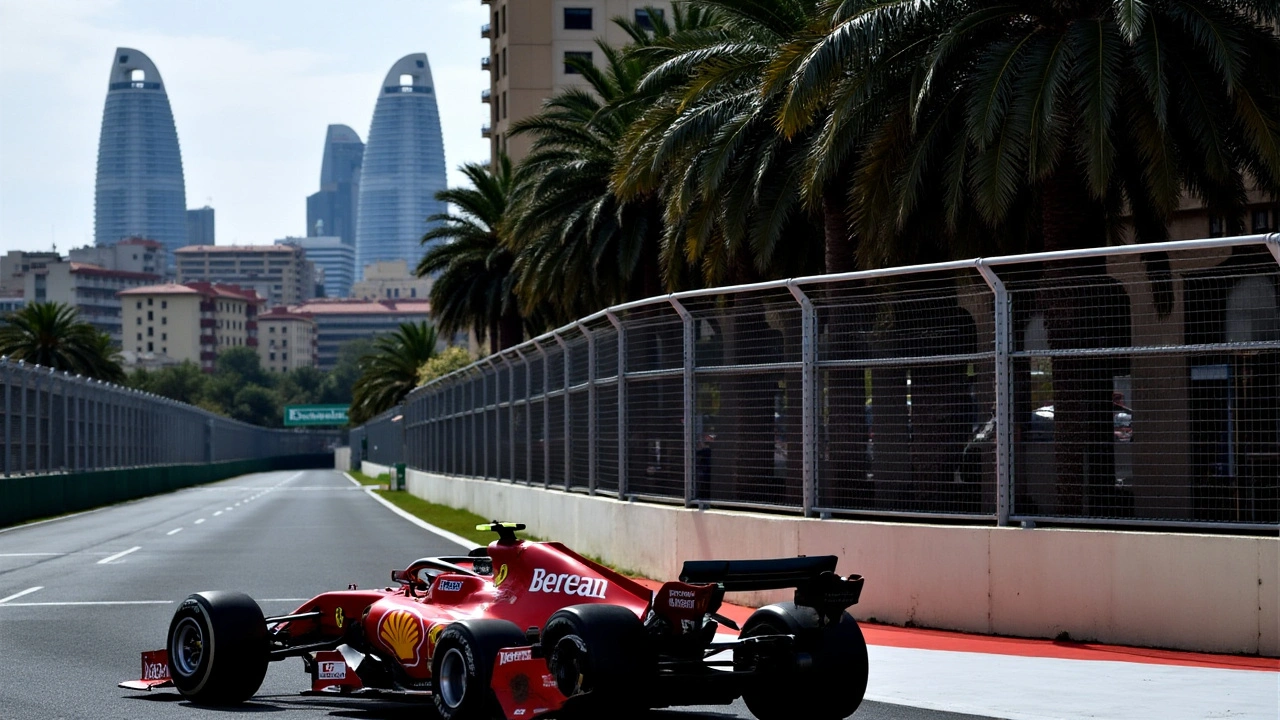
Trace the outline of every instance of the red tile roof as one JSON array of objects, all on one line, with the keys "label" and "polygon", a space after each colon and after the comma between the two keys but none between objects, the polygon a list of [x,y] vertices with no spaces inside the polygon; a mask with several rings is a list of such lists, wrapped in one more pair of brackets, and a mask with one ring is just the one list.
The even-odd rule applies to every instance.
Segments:
[{"label": "red tile roof", "polygon": [[97,265],[87,263],[71,262],[70,267],[71,272],[76,274],[127,279],[154,280],[159,280],[160,276],[153,274],[113,270],[107,269]]},{"label": "red tile roof", "polygon": [[253,289],[245,289],[235,285],[223,285],[204,282],[192,282],[184,284],[170,283],[146,286],[130,289],[116,294],[120,296],[173,295],[199,295],[207,299],[220,298],[218,297],[248,301],[257,304],[266,303]]}]

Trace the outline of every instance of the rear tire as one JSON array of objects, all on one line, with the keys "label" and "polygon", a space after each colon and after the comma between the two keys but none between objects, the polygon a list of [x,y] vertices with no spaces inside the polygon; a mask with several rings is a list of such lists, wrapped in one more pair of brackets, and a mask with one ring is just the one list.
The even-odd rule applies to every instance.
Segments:
[{"label": "rear tire", "polygon": [[261,685],[269,662],[266,623],[260,608],[253,599],[243,593],[210,591],[189,595],[175,613],[170,625],[167,644],[170,674],[174,684],[182,695],[193,702],[206,705],[229,705],[241,703],[253,696]]},{"label": "rear tire", "polygon": [[[838,624],[819,628],[817,611],[788,602],[760,608],[746,622],[739,637],[746,638],[768,635],[795,635],[795,655],[776,663],[769,658],[762,659],[762,681],[743,694],[744,701],[757,720],[786,720],[795,717],[798,709],[803,708],[804,717],[816,720],[839,720],[853,714],[863,701],[868,677],[868,658],[865,640],[855,620],[847,613],[843,613]],[[808,667],[801,667],[801,656],[808,656]]]},{"label": "rear tire", "polygon": [[641,620],[625,607],[600,604],[584,604],[561,609],[550,617],[541,636],[541,642],[547,657],[548,670],[556,677],[558,689],[567,697],[574,698],[573,707],[580,710],[615,710],[619,707],[639,704],[650,686],[649,679],[656,672],[656,664]]},{"label": "rear tire", "polygon": [[442,720],[488,720],[496,714],[501,715],[491,687],[493,665],[498,651],[503,648],[525,645],[527,641],[523,632],[513,623],[501,620],[483,619],[459,621],[449,625],[440,633],[432,659],[432,675],[434,686],[432,700]]}]

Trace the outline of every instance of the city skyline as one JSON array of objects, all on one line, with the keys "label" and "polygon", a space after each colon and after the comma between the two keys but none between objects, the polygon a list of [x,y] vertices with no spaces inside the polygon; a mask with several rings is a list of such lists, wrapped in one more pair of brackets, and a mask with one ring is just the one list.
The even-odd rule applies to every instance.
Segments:
[{"label": "city skyline", "polygon": [[187,205],[217,207],[219,244],[271,244],[276,238],[307,235],[305,198],[315,193],[322,157],[317,151],[329,125],[347,125],[363,137],[370,129],[375,88],[391,61],[407,52],[425,50],[438,59],[433,67],[451,183],[462,183],[457,165],[488,160],[487,144],[478,132],[487,114],[473,99],[488,83],[476,60],[488,49],[478,30],[487,16],[484,6],[469,0],[435,0],[431,3],[375,1],[357,11],[339,3],[273,3],[265,6],[232,0],[210,14],[194,6],[146,0],[121,0],[111,3],[44,2],[37,4],[0,0],[0,119],[7,131],[0,139],[0,250],[48,250],[54,243],[60,251],[93,244],[95,155],[103,108],[102,59],[118,47],[137,47],[162,69],[181,145]]}]

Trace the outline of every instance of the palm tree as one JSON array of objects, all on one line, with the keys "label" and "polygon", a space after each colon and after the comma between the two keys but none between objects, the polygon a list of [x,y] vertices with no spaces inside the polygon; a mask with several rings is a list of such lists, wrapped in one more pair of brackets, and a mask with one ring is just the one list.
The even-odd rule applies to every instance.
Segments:
[{"label": "palm tree", "polygon": [[118,353],[111,345],[110,337],[80,319],[75,308],[67,304],[36,302],[6,316],[0,328],[0,354],[9,358],[109,382],[120,382],[126,377],[118,361]]},{"label": "palm tree", "polygon": [[[947,232],[961,237],[976,224],[1023,239],[1025,249],[1061,250],[1106,245],[1126,210],[1138,241],[1160,240],[1184,190],[1203,200],[1212,214],[1239,219],[1247,175],[1273,194],[1280,188],[1280,87],[1274,74],[1255,70],[1280,64],[1279,6],[1271,2],[1229,2],[1225,0],[1001,3],[986,0],[940,3],[900,3],[875,0],[833,2],[827,25],[786,52],[788,99],[778,120],[785,133],[817,130],[827,151],[815,155],[808,183],[816,186],[841,173],[826,157],[844,147],[860,154],[860,170],[850,178],[859,231],[892,243],[934,218],[945,218]],[[1109,480],[1110,386],[1090,379],[1112,376],[1119,369],[1097,359],[1059,358],[1054,367],[1056,454],[1060,512],[1082,512],[1083,487]],[[1128,297],[1098,263],[1047,263],[1042,298],[1050,346],[1057,349],[1128,345]]]},{"label": "palm tree", "polygon": [[[669,288],[691,275],[703,284],[712,285],[805,274],[823,269],[821,221],[800,195],[800,165],[806,153],[806,138],[784,138],[774,125],[780,93],[762,88],[762,80],[784,43],[814,21],[815,0],[700,0],[689,5],[689,12],[703,12],[709,26],[688,28],[632,52],[654,65],[638,89],[646,108],[627,133],[626,145],[612,179],[622,198],[660,195],[664,206],[663,266]],[[826,261],[826,270],[834,272],[850,268]],[[843,221],[831,226],[843,238]]]},{"label": "palm tree", "polygon": [[417,384],[418,370],[421,365],[436,355],[437,336],[435,328],[425,322],[401,324],[396,331],[376,339],[373,351],[361,359],[361,374],[353,387],[353,398],[349,414],[352,424],[360,424],[397,405]]},{"label": "palm tree", "polygon": [[433,243],[417,266],[417,276],[436,274],[430,296],[433,314],[440,329],[450,334],[471,329],[481,343],[488,338],[494,351],[514,346],[521,341],[525,326],[513,290],[515,278],[512,272],[514,253],[502,242],[500,234],[514,204],[515,188],[511,161],[504,153],[496,157],[496,170],[482,164],[465,164],[461,169],[471,183],[471,187],[451,188],[437,193],[436,198],[453,206],[459,212],[435,214],[429,220],[438,224],[421,239],[424,245]]}]

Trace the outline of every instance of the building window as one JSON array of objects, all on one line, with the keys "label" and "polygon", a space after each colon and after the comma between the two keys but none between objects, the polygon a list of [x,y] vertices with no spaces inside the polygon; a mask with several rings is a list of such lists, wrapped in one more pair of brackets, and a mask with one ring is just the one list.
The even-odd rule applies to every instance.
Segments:
[{"label": "building window", "polygon": [[593,29],[593,20],[592,15],[594,11],[590,8],[576,8],[566,7],[564,10],[564,29],[571,30],[589,30]]},{"label": "building window", "polygon": [[161,353],[167,354],[167,347],[162,347]]},{"label": "building window", "polygon": [[153,315],[153,311],[148,310],[150,311],[147,311],[147,320],[149,321],[153,321],[154,319]]},{"label": "building window", "polygon": [[507,92],[503,91],[501,98],[501,114],[504,119],[508,117],[507,108]]},{"label": "building window", "polygon": [[139,326],[143,325],[142,324],[142,320],[141,316],[140,316],[136,318],[136,324]]},{"label": "building window", "polygon": [[167,309],[167,301],[163,301],[163,299],[161,303],[161,308],[163,309]]},{"label": "building window", "polygon": [[270,326],[269,328],[269,332],[270,334],[274,334],[275,332],[275,328],[274,326]]},{"label": "building window", "polygon": [[154,350],[154,346],[152,342],[148,342],[147,345],[147,351],[149,352],[153,352]]},{"label": "building window", "polygon": [[1209,218],[1209,236],[1214,238],[1223,236],[1223,225],[1221,217],[1212,214]]},{"label": "building window", "polygon": [[416,298],[416,288],[410,288],[410,297],[412,298]]},{"label": "building window", "polygon": [[1266,209],[1261,209],[1252,211],[1252,231],[1257,233],[1270,231],[1269,214]]},{"label": "building window", "polygon": [[564,68],[564,74],[581,74],[580,70],[570,64],[570,60],[577,60],[589,63],[593,63],[593,53],[590,51],[566,51],[563,56],[565,61]]},{"label": "building window", "polygon": [[287,347],[288,341],[287,339],[283,339],[281,345],[283,347]]},{"label": "building window", "polygon": [[507,74],[507,51],[504,47],[501,54],[501,74],[504,78]]},{"label": "building window", "polygon": [[136,304],[137,309],[139,309],[139,311],[142,307],[142,303],[140,299]]},{"label": "building window", "polygon": [[287,361],[288,358],[287,353],[282,353],[281,361]]},{"label": "building window", "polygon": [[506,30],[506,11],[507,9],[505,5],[501,9],[501,21],[500,25],[501,27],[500,34],[505,34]]},{"label": "building window", "polygon": [[272,352],[270,353],[269,354],[269,359],[273,362],[276,358],[276,353]]},{"label": "building window", "polygon": [[645,30],[654,31],[654,18],[660,21],[664,18],[664,10],[660,9],[655,9],[651,11],[647,9],[636,9],[634,13],[635,23]]},{"label": "building window", "polygon": [[167,333],[162,333],[162,341],[167,341]]},{"label": "building window", "polygon": [[167,325],[167,316],[162,316],[161,320],[161,324],[163,325]]},{"label": "building window", "polygon": [[140,345],[136,347],[136,352],[140,353],[142,352],[142,348]]},{"label": "building window", "polygon": [[148,306],[152,306],[153,304],[153,298],[148,298],[147,300],[147,304]]},{"label": "building window", "polygon": [[142,333],[138,332],[140,333],[137,333],[137,340],[140,341],[142,340]]}]

